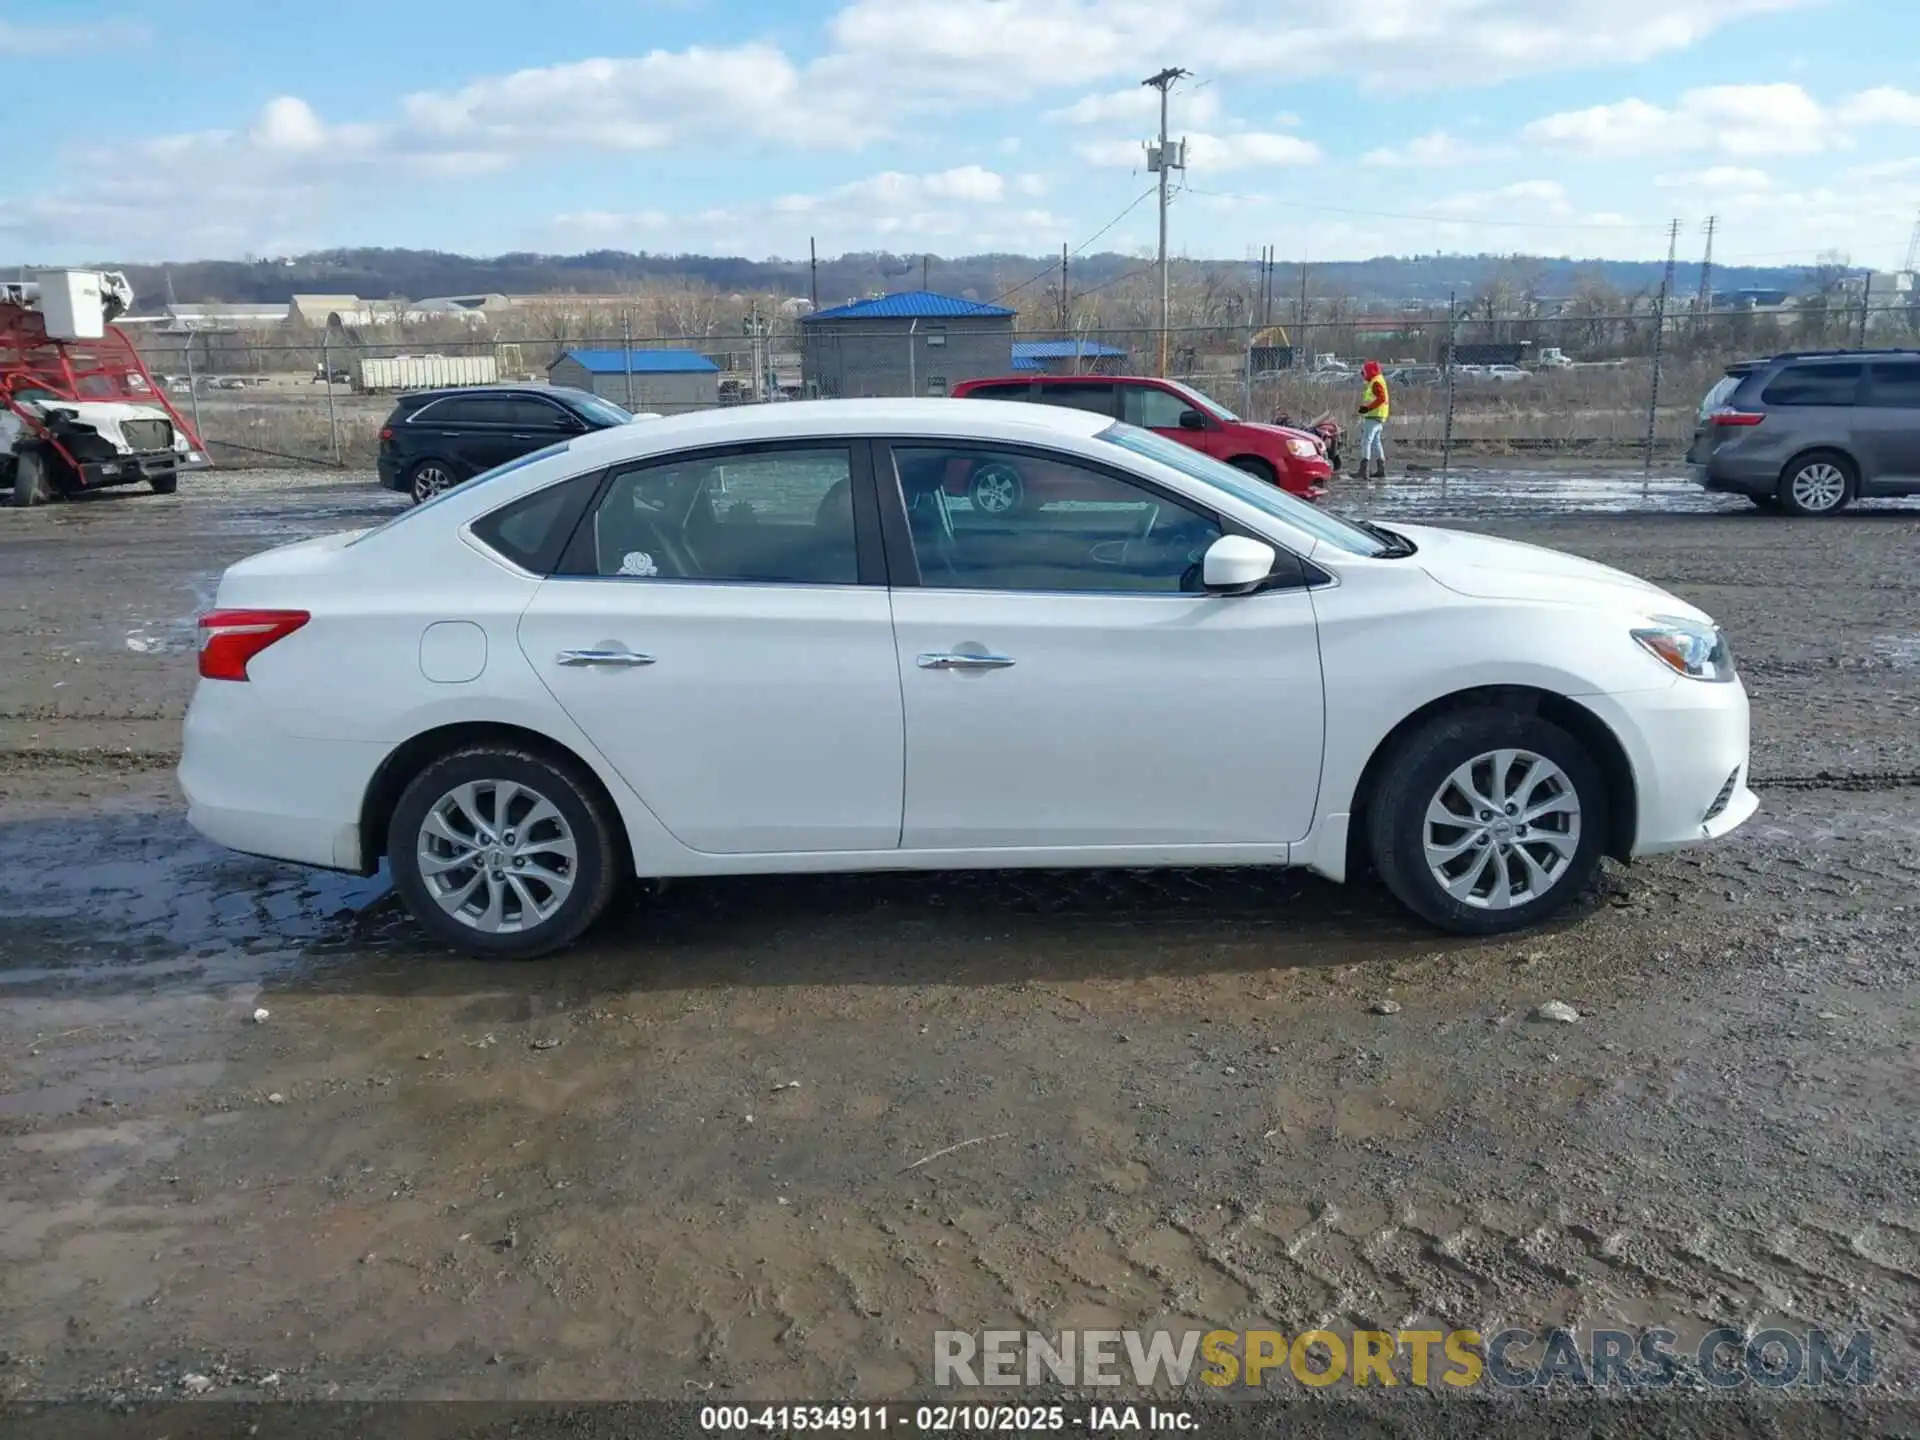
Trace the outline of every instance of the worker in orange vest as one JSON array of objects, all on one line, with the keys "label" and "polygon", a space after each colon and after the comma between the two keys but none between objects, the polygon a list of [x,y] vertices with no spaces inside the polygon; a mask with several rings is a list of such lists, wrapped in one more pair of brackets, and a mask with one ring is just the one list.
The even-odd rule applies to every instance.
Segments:
[{"label": "worker in orange vest", "polygon": [[1363,439],[1361,474],[1376,479],[1385,478],[1384,428],[1390,413],[1390,403],[1387,383],[1377,361],[1367,360],[1362,369],[1364,388],[1358,412],[1362,423]]}]

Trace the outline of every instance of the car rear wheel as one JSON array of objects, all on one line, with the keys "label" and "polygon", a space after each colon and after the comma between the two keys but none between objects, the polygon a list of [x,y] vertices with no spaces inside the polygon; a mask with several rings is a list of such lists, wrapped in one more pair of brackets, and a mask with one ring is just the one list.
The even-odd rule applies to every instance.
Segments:
[{"label": "car rear wheel", "polygon": [[14,506],[23,508],[38,504],[50,497],[45,458],[39,451],[29,450],[18,455],[15,460],[13,477],[12,502]]},{"label": "car rear wheel", "polygon": [[1790,514],[1809,517],[1835,514],[1853,499],[1855,480],[1851,464],[1844,456],[1830,452],[1817,452],[1795,459],[1782,475],[1778,495],[1781,506]]},{"label": "car rear wheel", "polygon": [[415,465],[408,474],[407,487],[414,504],[421,504],[457,484],[458,478],[446,463],[436,460],[424,460]]},{"label": "car rear wheel", "polygon": [[577,769],[515,747],[484,745],[460,750],[427,766],[402,793],[388,828],[388,858],[396,889],[414,918],[440,941],[482,958],[531,959],[568,946],[602,915],[614,892],[618,850],[612,818],[591,785]]},{"label": "car rear wheel", "polygon": [[1588,887],[1605,849],[1608,806],[1602,774],[1578,739],[1538,717],[1489,708],[1439,716],[1403,741],[1389,760],[1367,818],[1369,844],[1376,869],[1392,893],[1415,914],[1442,929],[1465,935],[1489,935],[1527,928],[1563,910]]},{"label": "car rear wheel", "polygon": [[1275,470],[1269,463],[1256,457],[1247,456],[1233,459],[1230,463],[1233,467],[1251,475],[1269,484],[1278,484]]},{"label": "car rear wheel", "polygon": [[1024,483],[1018,471],[1012,466],[1003,462],[986,461],[974,470],[968,482],[968,497],[973,510],[982,514],[1000,516],[1017,514],[1026,504]]}]

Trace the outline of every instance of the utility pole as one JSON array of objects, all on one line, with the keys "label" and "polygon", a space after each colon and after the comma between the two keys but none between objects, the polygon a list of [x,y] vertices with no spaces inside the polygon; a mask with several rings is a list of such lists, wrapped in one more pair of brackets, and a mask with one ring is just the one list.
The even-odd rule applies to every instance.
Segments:
[{"label": "utility pole", "polygon": [[[1643,452],[1643,475],[1650,476],[1662,375],[1662,363],[1667,309],[1673,286],[1677,252],[1677,237],[1681,222],[1676,218],[1669,225],[1669,249],[1661,287],[1656,306],[1649,405]],[[1643,496],[1647,484],[1643,478]]]},{"label": "utility pole", "polygon": [[810,237],[809,243],[810,263],[810,305],[812,309],[818,309],[818,265],[816,244],[814,238]]},{"label": "utility pole", "polygon": [[1173,169],[1184,169],[1184,145],[1177,150],[1169,142],[1168,129],[1169,93],[1173,85],[1191,73],[1177,67],[1169,67],[1144,80],[1142,85],[1158,89],[1160,117],[1158,146],[1149,148],[1149,169],[1158,175],[1158,262],[1160,274],[1160,328],[1158,374],[1164,378],[1168,370],[1168,346],[1170,322],[1170,296],[1168,242],[1169,175]]},{"label": "utility pole", "polygon": [[928,284],[930,256],[923,254],[921,267],[922,271],[922,283],[920,288],[924,293],[928,288]]},{"label": "utility pole", "polygon": [[1068,273],[1069,258],[1067,245],[1063,242],[1061,255],[1058,306],[1058,325],[1064,340],[1069,324]]},{"label": "utility pole", "polygon": [[1713,267],[1713,248],[1717,217],[1709,216],[1705,223],[1705,244],[1696,309],[1696,332],[1704,324],[1712,304],[1711,280]]}]

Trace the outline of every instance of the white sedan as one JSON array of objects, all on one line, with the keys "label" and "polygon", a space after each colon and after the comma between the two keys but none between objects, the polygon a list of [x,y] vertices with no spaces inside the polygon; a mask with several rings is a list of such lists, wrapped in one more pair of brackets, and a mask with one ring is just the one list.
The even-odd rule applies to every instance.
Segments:
[{"label": "white sedan", "polygon": [[[1540,921],[1575,899],[1605,854],[1627,860],[1718,837],[1750,817],[1748,702],[1719,629],[1697,608],[1630,575],[1544,549],[1436,529],[1346,521],[1157,434],[1074,409],[983,401],[847,400],[714,410],[584,435],[498,468],[376,528],[283,546],[232,566],[201,625],[200,680],[186,722],[180,777],[198,831],[236,851],[367,874],[385,858],[406,906],[437,937],[479,955],[530,956],[569,944],[597,919],[623,877],[990,867],[1295,865],[1340,881],[1366,865],[1419,917],[1456,933],[1491,934]],[[966,479],[983,464],[1066,480],[1071,498],[1005,517],[971,509]]]}]

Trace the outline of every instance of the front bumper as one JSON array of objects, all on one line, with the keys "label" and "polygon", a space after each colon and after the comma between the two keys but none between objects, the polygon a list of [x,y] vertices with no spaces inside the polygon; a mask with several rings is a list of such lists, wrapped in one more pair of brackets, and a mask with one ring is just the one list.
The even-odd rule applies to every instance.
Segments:
[{"label": "front bumper", "polygon": [[206,467],[208,462],[195,451],[183,456],[175,450],[116,456],[111,460],[84,462],[78,466],[81,488],[92,489],[141,482]]},{"label": "front bumper", "polygon": [[1739,680],[1723,684],[1677,678],[1665,689],[1622,695],[1581,697],[1581,702],[1609,727],[1622,746],[1634,777],[1637,802],[1635,832],[1629,853],[1635,858],[1657,855],[1722,837],[1754,815],[1760,804],[1749,783],[1750,725],[1748,696]]}]

